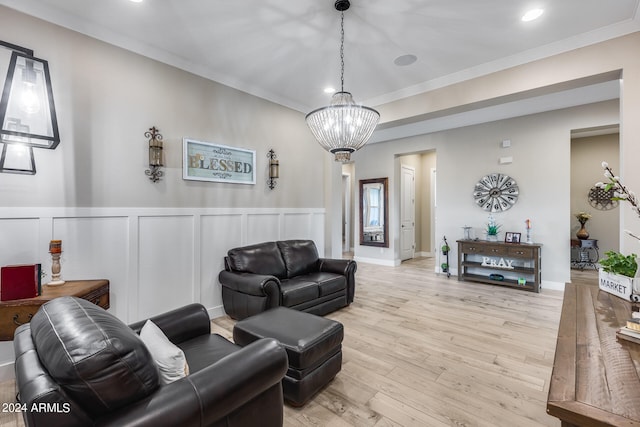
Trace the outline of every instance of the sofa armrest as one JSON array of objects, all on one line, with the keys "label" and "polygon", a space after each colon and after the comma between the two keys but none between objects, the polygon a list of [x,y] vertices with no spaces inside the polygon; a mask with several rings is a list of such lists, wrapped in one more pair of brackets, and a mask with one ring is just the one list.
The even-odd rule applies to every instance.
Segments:
[{"label": "sofa armrest", "polygon": [[355,273],[357,269],[357,264],[354,260],[320,258],[319,263],[319,271],[324,272],[329,272],[344,275],[347,281],[347,303],[349,304],[353,302],[355,293]]},{"label": "sofa armrest", "polygon": [[275,276],[247,273],[242,273],[223,270],[219,274],[219,280],[222,286],[226,287],[234,291],[256,296],[269,296],[279,302],[280,290],[280,282]]},{"label": "sofa armrest", "polygon": [[337,259],[319,258],[319,271],[324,272],[329,272],[346,276],[355,273],[357,266],[356,261],[345,259]]},{"label": "sofa armrest", "polygon": [[223,418],[264,392],[272,388],[280,393],[278,405],[272,405],[275,419],[270,421],[267,414],[256,414],[265,422],[261,425],[281,425],[283,405],[280,383],[288,368],[288,360],[284,348],[274,339],[266,338],[254,342],[201,370],[161,388],[158,392],[98,421],[95,426],[156,426],[160,425],[205,426]]},{"label": "sofa armrest", "polygon": [[[193,303],[153,317],[149,319],[159,327],[174,345],[201,335],[211,334],[211,326],[209,314],[204,306],[197,303]],[[135,332],[139,334],[147,319],[129,325]]]}]

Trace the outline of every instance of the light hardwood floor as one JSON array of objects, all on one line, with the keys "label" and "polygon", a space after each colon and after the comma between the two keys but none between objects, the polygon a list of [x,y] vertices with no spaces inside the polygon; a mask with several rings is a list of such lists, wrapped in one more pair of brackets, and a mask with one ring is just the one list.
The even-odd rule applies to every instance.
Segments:
[{"label": "light hardwood floor", "polygon": [[[422,258],[409,261],[396,268],[359,263],[355,303],[326,317],[344,323],[343,369],[328,386],[303,408],[297,409],[285,406],[285,426],[460,426],[513,427],[560,426],[560,421],[546,414],[545,410],[563,293],[544,289],[538,294],[508,288],[465,282],[434,273],[433,259]],[[234,321],[224,316],[212,322],[214,332],[230,338]],[[21,418],[0,413],[0,426],[23,426]],[[0,400],[13,399],[13,382],[0,383]],[[597,280],[597,272],[576,272],[581,278]]]}]

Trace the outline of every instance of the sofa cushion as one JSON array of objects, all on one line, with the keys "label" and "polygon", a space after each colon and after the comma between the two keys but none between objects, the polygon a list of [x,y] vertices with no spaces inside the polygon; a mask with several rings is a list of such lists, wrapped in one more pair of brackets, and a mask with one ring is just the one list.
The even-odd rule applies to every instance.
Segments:
[{"label": "sofa cushion", "polygon": [[227,258],[230,267],[233,271],[256,274],[268,275],[272,275],[280,279],[287,277],[287,272],[283,258],[276,242],[267,242],[258,244],[236,248],[229,250]]},{"label": "sofa cushion", "polygon": [[190,373],[192,374],[208,367],[227,356],[238,351],[241,347],[235,344],[218,334],[203,335],[179,344],[179,346],[184,352],[188,362]]},{"label": "sofa cushion", "polygon": [[309,280],[303,276],[304,277],[298,277],[291,279],[281,281],[282,304],[286,307],[292,307],[299,304],[319,298],[319,288],[317,282]]},{"label": "sofa cushion", "polygon": [[85,300],[74,297],[60,297],[45,303],[36,313],[30,322],[32,338],[41,361],[51,376],[62,386],[64,390],[90,414],[96,416],[106,414],[140,399],[155,391],[159,384],[157,369],[148,350],[134,331],[114,316],[103,309]]},{"label": "sofa cushion", "polygon": [[307,274],[311,272],[318,271],[319,259],[316,247],[314,242],[310,240],[289,240],[287,241],[280,241],[276,243],[280,249],[286,268],[288,278],[292,278],[298,276]]},{"label": "sofa cushion", "polygon": [[324,272],[314,272],[300,278],[318,283],[319,293],[320,297],[332,294],[346,289],[346,280],[345,276]]}]

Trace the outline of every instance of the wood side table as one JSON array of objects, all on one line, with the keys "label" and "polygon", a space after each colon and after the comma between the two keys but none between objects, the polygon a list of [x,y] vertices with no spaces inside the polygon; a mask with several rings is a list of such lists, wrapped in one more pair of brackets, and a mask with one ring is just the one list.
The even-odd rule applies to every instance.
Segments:
[{"label": "wood side table", "polygon": [[109,309],[109,281],[105,279],[98,280],[83,280],[67,281],[62,285],[56,286],[42,285],[42,294],[33,298],[0,302],[0,341],[13,340],[15,329],[22,324],[29,322],[40,306],[52,299],[63,296],[75,296],[89,301],[105,309]]},{"label": "wood side table", "polygon": [[640,344],[616,339],[616,332],[631,317],[632,303],[598,289],[596,280],[589,284],[566,283],[564,298],[558,334],[555,357],[547,403],[547,413],[561,419],[563,427],[581,426],[585,427],[640,426]]}]

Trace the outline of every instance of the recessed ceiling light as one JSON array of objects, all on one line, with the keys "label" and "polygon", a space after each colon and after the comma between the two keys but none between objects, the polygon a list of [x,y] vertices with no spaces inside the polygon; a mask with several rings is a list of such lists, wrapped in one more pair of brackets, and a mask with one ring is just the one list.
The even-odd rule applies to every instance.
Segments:
[{"label": "recessed ceiling light", "polygon": [[402,55],[398,57],[394,60],[394,64],[398,66],[405,66],[413,64],[417,60],[417,56],[412,54],[408,54],[406,55]]},{"label": "recessed ceiling light", "polygon": [[136,3],[140,3],[144,1],[142,0],[130,0],[130,1]]},{"label": "recessed ceiling light", "polygon": [[323,92],[327,94],[332,94],[336,92],[334,88],[332,87],[328,87],[324,89]]},{"label": "recessed ceiling light", "polygon": [[522,16],[521,20],[525,22],[528,22],[534,20],[538,18],[544,13],[544,9],[537,8],[528,11]]}]

